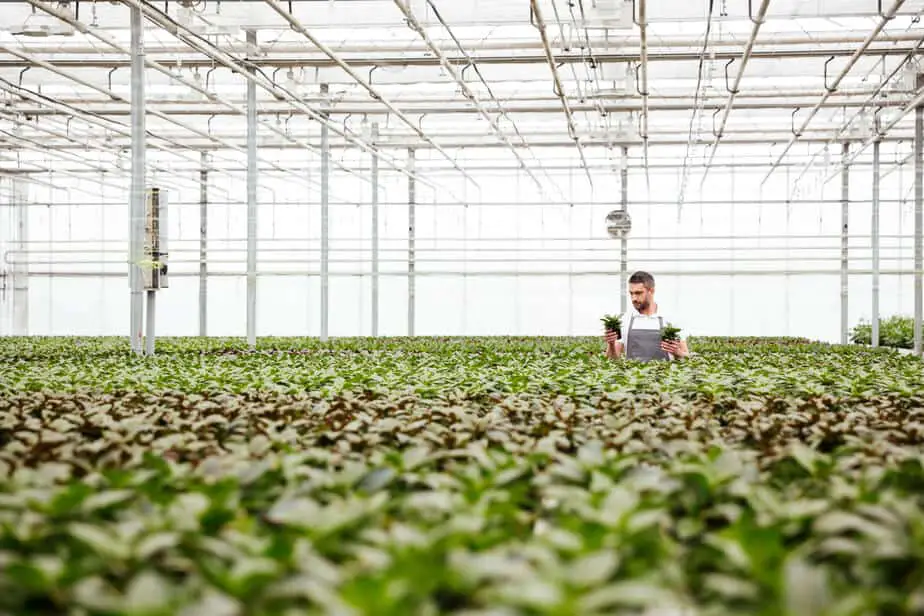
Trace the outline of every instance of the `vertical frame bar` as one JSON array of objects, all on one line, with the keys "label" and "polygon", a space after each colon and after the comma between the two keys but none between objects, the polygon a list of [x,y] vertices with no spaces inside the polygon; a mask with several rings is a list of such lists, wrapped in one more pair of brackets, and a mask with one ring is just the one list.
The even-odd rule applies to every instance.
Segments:
[{"label": "vertical frame bar", "polygon": [[[627,237],[623,236],[620,241],[620,314],[625,314],[627,310],[627,280],[628,276],[627,265]],[[620,172],[621,186],[621,208],[623,212],[627,211],[628,205],[628,146],[622,146],[622,160]]]},{"label": "vertical frame bar", "polygon": [[[376,338],[379,334],[379,164],[378,149],[374,148],[371,157],[372,192],[371,201],[372,266],[371,289],[372,314],[371,335]],[[373,146],[377,143],[379,131],[378,122],[372,124],[371,131],[371,138]]]},{"label": "vertical frame bar", "polygon": [[[330,156],[329,131],[327,124],[322,124],[321,129],[321,242],[320,303],[320,338],[325,343],[329,337],[329,200]],[[320,89],[322,99],[322,109],[326,109],[328,105],[327,97],[329,90],[328,84],[321,84]],[[328,117],[327,113],[323,112],[324,118]]]},{"label": "vertical frame bar", "polygon": [[143,17],[140,9],[133,6],[130,10],[131,32],[131,153],[130,238],[129,246],[130,254],[129,277],[131,291],[130,300],[130,331],[131,351],[140,355],[143,351],[142,345],[143,309],[143,277],[141,269],[144,235],[145,187],[146,160],[145,107],[145,55],[143,43]]},{"label": "vertical frame bar", "polygon": [[872,251],[872,309],[871,342],[873,347],[878,347],[880,340],[879,306],[880,284],[880,170],[880,149],[881,143],[878,139],[873,142],[873,173],[871,237]]},{"label": "vertical frame bar", "polygon": [[[924,312],[924,285],[922,285],[922,267],[924,267],[924,245],[924,215],[924,177],[924,134],[924,104],[915,108],[915,135],[914,144],[915,174],[914,241],[914,354],[920,358],[922,354],[922,312]],[[919,75],[917,81],[918,90],[924,86],[924,76]]]},{"label": "vertical frame bar", "polygon": [[[256,146],[257,126],[256,85],[254,81],[247,80],[247,200],[247,306],[246,313],[248,346],[253,350],[256,345],[256,250],[257,210],[257,160]],[[256,45],[257,40],[256,31],[247,29],[246,38],[248,45]],[[247,71],[253,74],[255,69],[251,67]]]},{"label": "vertical frame bar", "polygon": [[200,155],[200,162],[199,185],[200,190],[199,201],[199,295],[198,300],[199,324],[198,329],[200,337],[207,337],[207,310],[208,270],[207,255],[208,221],[208,154],[203,150]]},{"label": "vertical frame bar", "polygon": [[842,345],[846,345],[848,341],[849,323],[849,306],[848,302],[849,282],[848,269],[849,261],[848,257],[849,243],[849,167],[848,162],[850,146],[848,142],[843,142],[842,147],[841,178],[841,249],[840,272],[840,339]]},{"label": "vertical frame bar", "polygon": [[416,284],[415,275],[416,266],[415,261],[416,189],[416,184],[414,176],[415,170],[415,159],[416,153],[413,148],[408,148],[407,167],[410,174],[408,178],[408,295],[407,318],[407,328],[408,336],[414,337],[415,333]]},{"label": "vertical frame bar", "polygon": [[[29,332],[29,285],[28,266],[25,262],[13,264],[12,269],[12,333],[16,336],[26,336]],[[13,216],[12,225],[14,250],[20,251],[20,255],[24,255],[28,245],[28,221],[29,207],[27,203],[28,197],[28,184],[20,179],[14,178],[10,180],[13,203]]]}]

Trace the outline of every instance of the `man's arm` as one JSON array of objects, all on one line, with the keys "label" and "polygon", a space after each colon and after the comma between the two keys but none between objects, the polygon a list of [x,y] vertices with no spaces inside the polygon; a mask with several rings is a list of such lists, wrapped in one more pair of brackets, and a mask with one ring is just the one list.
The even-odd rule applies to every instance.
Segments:
[{"label": "man's arm", "polygon": [[621,357],[624,351],[624,346],[622,342],[614,339],[612,342],[608,336],[606,344],[605,354],[607,358],[614,359]]}]

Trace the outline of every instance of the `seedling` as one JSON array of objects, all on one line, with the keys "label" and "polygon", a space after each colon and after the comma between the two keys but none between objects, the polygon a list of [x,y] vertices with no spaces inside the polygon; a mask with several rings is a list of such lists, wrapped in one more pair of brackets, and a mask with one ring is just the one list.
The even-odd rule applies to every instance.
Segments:
[{"label": "seedling", "polygon": [[675,341],[679,340],[679,334],[681,330],[680,328],[674,327],[670,322],[663,328],[661,336],[662,341]]},{"label": "seedling", "polygon": [[606,331],[612,331],[617,333],[617,337],[621,337],[621,317],[612,315],[605,315],[601,320],[603,323]]}]

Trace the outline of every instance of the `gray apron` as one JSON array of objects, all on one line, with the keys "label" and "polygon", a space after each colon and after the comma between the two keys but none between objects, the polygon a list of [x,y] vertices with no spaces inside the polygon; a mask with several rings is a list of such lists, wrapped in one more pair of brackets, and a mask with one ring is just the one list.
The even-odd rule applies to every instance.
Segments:
[{"label": "gray apron", "polygon": [[646,361],[659,360],[670,360],[670,355],[660,348],[661,342],[661,335],[663,328],[663,318],[659,316],[659,328],[655,330],[633,330],[632,327],[636,315],[632,315],[627,332],[628,338],[625,354],[627,359]]}]

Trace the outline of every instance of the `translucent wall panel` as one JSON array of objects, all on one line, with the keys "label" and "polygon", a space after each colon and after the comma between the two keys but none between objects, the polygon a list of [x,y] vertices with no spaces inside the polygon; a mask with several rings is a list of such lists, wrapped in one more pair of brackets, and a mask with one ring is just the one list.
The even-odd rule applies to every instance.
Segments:
[{"label": "translucent wall panel", "polygon": [[[633,229],[629,242],[629,271],[645,268],[657,276],[659,306],[689,334],[798,335],[834,341],[839,338],[840,178],[796,182],[800,166],[782,167],[767,179],[767,169],[714,168],[700,184],[702,169],[695,164],[684,186],[680,170],[630,169],[628,190]],[[619,243],[605,236],[605,213],[620,206],[619,167],[595,171],[593,188],[581,170],[541,172],[543,191],[523,171],[473,172],[478,188],[454,171],[427,175],[439,187],[416,185],[416,332],[421,335],[599,334],[599,316],[619,309]],[[52,179],[60,188],[34,187],[28,212],[30,250],[30,332],[37,334],[126,334],[128,310],[127,263],[128,197],[126,177]],[[320,256],[321,200],[316,159],[300,162],[297,176],[261,173],[258,226],[258,335],[317,335],[320,331]],[[338,337],[371,333],[372,213],[367,155],[353,155],[345,163],[365,166],[359,177],[335,170],[330,181],[330,334]],[[246,184],[242,173],[210,173],[208,216],[208,318],[210,335],[245,335]],[[158,334],[193,335],[198,331],[199,205],[198,172],[189,170],[177,174],[153,173],[150,182],[169,190],[170,287],[158,293]],[[408,178],[383,166],[379,176],[380,334],[403,335],[407,332]],[[910,271],[913,240],[911,168],[885,175],[881,184],[882,269]],[[870,269],[871,170],[867,153],[851,171],[850,238],[851,269]],[[881,280],[881,315],[909,314],[913,306],[912,277],[884,273]],[[850,325],[870,316],[871,277],[866,274],[850,276]],[[488,166],[502,155],[460,151],[462,164]],[[683,147],[657,152],[658,160],[682,160]],[[435,164],[433,152],[417,152],[419,168]],[[836,173],[836,164],[804,174],[805,179]],[[554,150],[556,160],[578,159],[571,148]],[[9,303],[4,305],[3,333],[9,333]],[[1,235],[5,257],[11,249],[8,233]],[[391,153],[401,162],[406,152]]]}]

